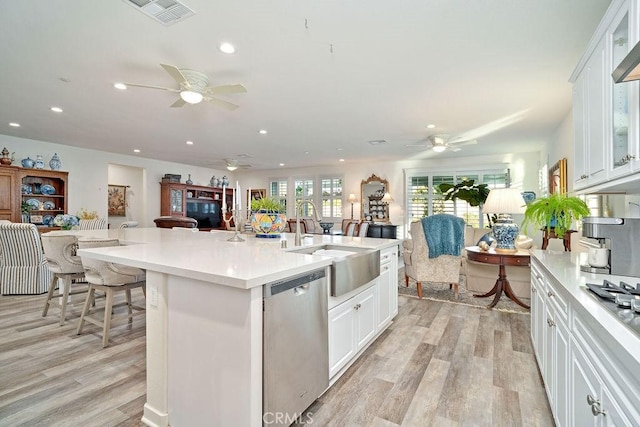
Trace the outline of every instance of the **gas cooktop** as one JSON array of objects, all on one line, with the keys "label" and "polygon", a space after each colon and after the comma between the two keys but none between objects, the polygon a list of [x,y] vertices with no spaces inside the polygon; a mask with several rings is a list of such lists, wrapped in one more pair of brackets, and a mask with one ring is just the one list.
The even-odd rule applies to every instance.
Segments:
[{"label": "gas cooktop", "polygon": [[619,320],[633,331],[640,337],[640,283],[633,286],[621,281],[617,285],[605,279],[601,285],[588,283],[586,285],[592,295],[606,308],[616,316]]}]

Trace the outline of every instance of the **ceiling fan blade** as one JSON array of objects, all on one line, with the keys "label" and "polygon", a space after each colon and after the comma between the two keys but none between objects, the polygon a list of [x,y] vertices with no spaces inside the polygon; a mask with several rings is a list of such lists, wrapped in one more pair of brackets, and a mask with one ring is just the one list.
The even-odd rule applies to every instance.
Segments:
[{"label": "ceiling fan blade", "polygon": [[178,83],[181,85],[185,85],[187,88],[191,86],[185,77],[180,71],[177,67],[169,65],[164,64],[160,64],[176,81]]},{"label": "ceiling fan blade", "polygon": [[478,143],[478,141],[476,140],[465,140],[467,141],[454,142],[450,142],[450,144],[454,144],[456,146],[473,145]]},{"label": "ceiling fan blade", "polygon": [[219,106],[228,110],[234,110],[238,108],[239,108],[239,106],[235,104],[222,100],[216,98],[206,97],[205,96],[205,100]]},{"label": "ceiling fan blade", "polygon": [[185,105],[186,103],[182,98],[178,98],[174,103],[169,106],[173,108],[176,107],[181,107]]},{"label": "ceiling fan blade", "polygon": [[424,144],[405,144],[405,147],[413,147],[428,148],[428,145]]},{"label": "ceiling fan blade", "polygon": [[461,150],[460,148],[452,147],[448,147],[446,148],[453,152],[456,152]]},{"label": "ceiling fan blade", "polygon": [[137,87],[147,88],[165,90],[165,91],[174,92],[178,93],[181,90],[170,88],[162,87],[147,85],[137,84],[125,83],[126,86]]},{"label": "ceiling fan blade", "polygon": [[206,93],[212,95],[228,94],[243,93],[247,92],[246,88],[240,84],[234,84],[230,85],[224,85],[212,87],[207,87],[205,90]]}]

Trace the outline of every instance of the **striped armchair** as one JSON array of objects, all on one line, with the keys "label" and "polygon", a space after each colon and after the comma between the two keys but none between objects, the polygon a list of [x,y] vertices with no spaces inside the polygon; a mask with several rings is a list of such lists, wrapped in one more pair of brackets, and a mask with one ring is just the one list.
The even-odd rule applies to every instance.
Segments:
[{"label": "striped armchair", "polygon": [[97,218],[93,219],[79,219],[78,230],[90,230],[103,229],[107,229],[107,224],[105,219],[101,218]]},{"label": "striped armchair", "polygon": [[0,223],[0,251],[2,255],[0,259],[0,294],[4,295],[17,294],[41,294],[47,292],[49,284],[52,279],[52,274],[47,265],[38,231],[34,224],[20,223]]}]

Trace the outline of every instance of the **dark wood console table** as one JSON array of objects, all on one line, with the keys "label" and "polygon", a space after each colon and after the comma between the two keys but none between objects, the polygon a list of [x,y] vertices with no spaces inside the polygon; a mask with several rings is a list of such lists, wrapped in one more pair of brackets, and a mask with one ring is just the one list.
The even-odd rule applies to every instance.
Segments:
[{"label": "dark wood console table", "polygon": [[488,308],[493,308],[498,302],[503,292],[512,300],[522,307],[529,309],[530,307],[517,298],[513,291],[507,278],[505,266],[510,265],[528,266],[530,263],[530,257],[529,252],[523,251],[519,251],[513,254],[497,253],[492,249],[485,251],[481,250],[478,246],[474,246],[465,248],[467,252],[467,258],[472,261],[489,264],[494,264],[499,265],[499,272],[498,277],[494,286],[490,291],[484,294],[473,295],[476,297],[486,297],[496,295]]},{"label": "dark wood console table", "polygon": [[396,225],[386,224],[370,224],[367,233],[367,237],[382,238],[392,239],[396,239],[397,227]]}]

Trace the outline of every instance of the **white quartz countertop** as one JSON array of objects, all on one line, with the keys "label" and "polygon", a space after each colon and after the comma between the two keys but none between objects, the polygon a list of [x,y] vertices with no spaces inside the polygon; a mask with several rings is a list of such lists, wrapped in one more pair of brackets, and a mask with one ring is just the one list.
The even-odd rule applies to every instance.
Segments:
[{"label": "white quartz countertop", "polygon": [[564,252],[535,250],[531,253],[557,281],[561,283],[573,299],[571,304],[581,306],[584,312],[590,316],[592,321],[601,326],[601,328],[609,333],[611,338],[623,348],[627,350],[636,363],[640,366],[640,337],[618,319],[615,314],[599,303],[596,296],[586,288],[586,283],[602,284],[603,280],[606,279],[616,284],[621,281],[634,285],[640,282],[640,278],[634,277],[588,273],[580,270],[580,265],[587,265],[587,252]]},{"label": "white quartz countertop", "polygon": [[[54,231],[53,234],[70,233],[77,234],[80,239],[94,237],[102,238],[109,237],[119,239],[122,246],[80,250],[79,255],[132,266],[148,270],[201,280],[223,285],[247,289],[330,265],[332,260],[325,256],[300,254],[289,252],[296,249],[294,245],[294,233],[283,233],[280,238],[257,238],[252,234],[240,234],[245,242],[231,242],[227,241],[234,233],[225,231],[205,232],[192,232],[187,229],[178,230],[155,228],[129,228],[125,229],[73,231]],[[320,246],[328,244],[377,249],[382,249],[399,245],[398,240],[340,236],[323,234],[303,238],[302,247]],[[286,250],[281,247],[282,241],[286,241]]]}]

